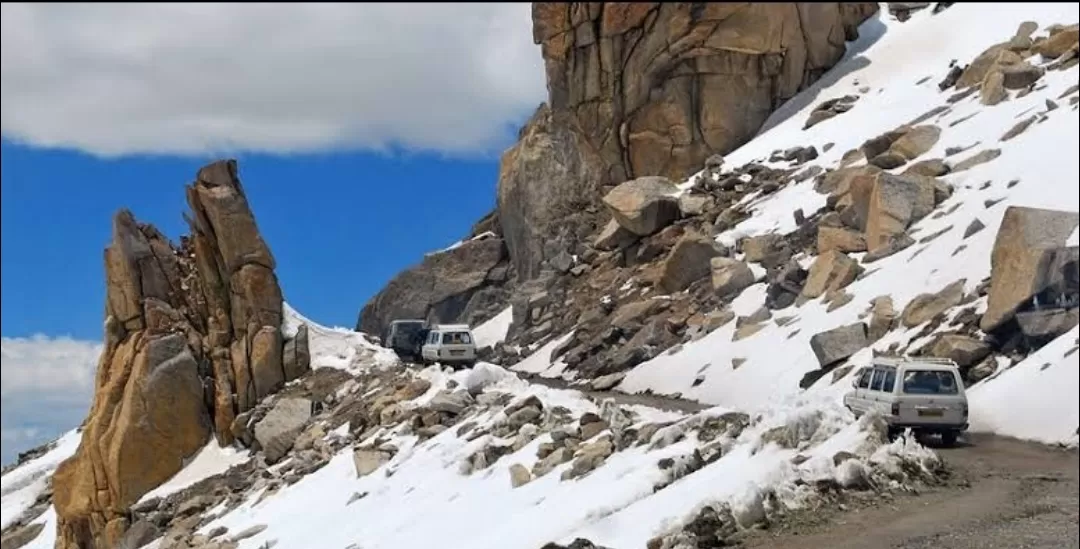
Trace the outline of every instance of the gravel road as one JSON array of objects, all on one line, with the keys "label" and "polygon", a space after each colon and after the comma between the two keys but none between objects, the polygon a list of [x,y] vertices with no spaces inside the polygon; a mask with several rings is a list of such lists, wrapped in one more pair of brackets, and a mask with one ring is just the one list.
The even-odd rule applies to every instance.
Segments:
[{"label": "gravel road", "polygon": [[944,549],[1080,549],[1080,502],[1078,476],[1079,462],[1077,450],[1066,450],[988,435],[968,434],[957,447],[937,449],[951,470],[951,478],[946,485],[918,495],[899,496],[864,505],[854,505],[847,511],[822,512],[813,520],[786,528],[779,532],[762,532],[746,539],[747,549]]}]

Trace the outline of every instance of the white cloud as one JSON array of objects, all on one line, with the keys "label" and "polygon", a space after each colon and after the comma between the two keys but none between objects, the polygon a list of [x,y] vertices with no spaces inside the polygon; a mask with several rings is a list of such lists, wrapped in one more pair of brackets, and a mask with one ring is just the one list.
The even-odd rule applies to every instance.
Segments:
[{"label": "white cloud", "polygon": [[66,337],[53,338],[37,335],[29,338],[0,337],[0,370],[0,441],[2,445],[2,461],[7,464],[20,452],[48,441],[82,422],[92,399],[97,361],[102,349],[99,343],[76,340]]},{"label": "white cloud", "polygon": [[454,153],[491,152],[506,144],[513,128],[545,98],[544,73],[538,46],[532,43],[529,4],[4,4],[2,8],[2,131],[5,138],[40,146],[75,148],[103,156],[137,153],[203,154],[229,151],[298,152],[347,148],[384,149],[389,146]]}]

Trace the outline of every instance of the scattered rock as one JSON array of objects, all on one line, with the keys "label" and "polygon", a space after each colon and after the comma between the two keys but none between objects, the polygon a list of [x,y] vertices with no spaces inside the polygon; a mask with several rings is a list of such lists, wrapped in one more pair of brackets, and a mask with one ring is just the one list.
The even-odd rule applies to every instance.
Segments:
[{"label": "scattered rock", "polygon": [[801,294],[806,298],[816,298],[828,292],[840,289],[851,283],[863,271],[857,262],[843,253],[835,250],[830,250],[818,256],[810,268],[809,273]]},{"label": "scattered rock", "polygon": [[978,218],[974,218],[965,230],[962,238],[966,239],[972,236],[980,231],[986,227]]},{"label": "scattered rock", "polygon": [[295,440],[311,417],[312,403],[308,399],[287,397],[278,400],[262,420],[255,425],[254,435],[263,451],[264,458],[269,465],[275,463],[285,456],[292,447]]},{"label": "scattered rock", "polygon": [[948,285],[938,292],[919,294],[908,303],[901,316],[901,322],[905,327],[912,328],[929,321],[961,303],[964,295],[965,279],[960,279]]},{"label": "scattered rock", "polygon": [[508,468],[512,488],[517,488],[526,484],[532,480],[532,475],[528,469],[521,464],[515,463]]},{"label": "scattered rock", "polygon": [[989,162],[1001,156],[1001,149],[985,149],[959,162],[952,166],[951,173],[961,172],[982,164]]},{"label": "scattered rock", "polygon": [[754,274],[745,262],[723,257],[713,257],[710,261],[712,287],[718,296],[725,297],[736,295],[755,282]]},{"label": "scattered rock", "polygon": [[968,336],[953,334],[945,334],[938,337],[930,349],[931,356],[950,359],[962,368],[967,368],[975,365],[987,357],[991,351],[990,345],[977,339]]},{"label": "scattered rock", "polygon": [[867,250],[866,241],[863,235],[858,232],[839,227],[835,227],[819,226],[817,237],[817,248],[819,255],[831,251],[850,253],[864,252]]},{"label": "scattered rock", "polygon": [[376,449],[355,449],[353,453],[353,460],[356,474],[358,478],[366,476],[377,470],[382,466],[389,462],[392,456],[387,452]]},{"label": "scattered rock", "polygon": [[658,286],[663,291],[669,295],[685,289],[698,280],[702,279],[710,273],[710,259],[720,256],[720,252],[712,239],[698,233],[688,232],[678,240],[661,267],[661,275]]},{"label": "scattered rock", "polygon": [[1033,115],[1033,116],[1019,122],[1007,131],[1000,139],[1000,141],[1004,142],[1012,139],[1024,132],[1028,128],[1037,121],[1038,117]]}]

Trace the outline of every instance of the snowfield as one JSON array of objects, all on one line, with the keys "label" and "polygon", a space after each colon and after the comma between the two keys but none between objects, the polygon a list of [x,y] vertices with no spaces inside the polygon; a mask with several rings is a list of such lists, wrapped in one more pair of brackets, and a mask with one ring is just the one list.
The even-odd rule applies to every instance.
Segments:
[{"label": "snowfield", "polygon": [[[258,532],[237,542],[244,549],[380,549],[536,549],[548,542],[568,543],[579,536],[616,549],[639,549],[655,537],[672,533],[707,506],[728,509],[739,528],[749,528],[768,517],[820,502],[815,483],[905,491],[932,477],[941,464],[936,454],[911,441],[885,441],[879,417],[854,418],[839,401],[850,387],[851,373],[826,374],[804,392],[799,380],[819,366],[808,341],[816,333],[862,320],[873,299],[890,295],[898,311],[914,297],[961,280],[969,292],[990,275],[990,254],[1004,210],[1010,205],[1080,210],[1080,118],[1060,95],[1078,82],[1079,68],[1047,72],[1034,92],[990,107],[981,105],[976,94],[950,105],[937,87],[953,60],[964,65],[988,47],[1011,37],[1020,22],[1072,23],[1080,19],[1079,4],[955,4],[938,15],[924,9],[902,24],[883,13],[864,24],[866,31],[849,56],[817,85],[793,100],[769,122],[770,129],[725,158],[729,167],[766,159],[776,150],[812,145],[822,154],[804,166],[837,167],[844,152],[945,104],[951,108],[926,120],[942,128],[941,140],[921,158],[947,158],[951,164],[988,149],[1001,149],[998,159],[940,178],[955,187],[951,197],[909,231],[915,239],[941,235],[866,266],[870,273],[844,288],[854,299],[830,313],[820,299],[776,312],[776,317],[795,317],[782,326],[770,321],[755,335],[733,342],[734,321],[632,369],[616,388],[623,393],[677,394],[715,407],[691,415],[595,400],[584,393],[528,384],[517,373],[572,379],[574,374],[550,354],[572,334],[551,339],[510,370],[482,362],[471,370],[452,372],[433,367],[407,373],[394,353],[351,329],[319,326],[286,304],[283,330],[288,336],[307,325],[313,369],[332,368],[352,373],[393,370],[431,382],[424,394],[400,403],[406,410],[423,408],[448,391],[464,388],[475,397],[454,426],[422,441],[409,424],[386,422],[373,434],[337,451],[326,465],[273,493],[253,494],[233,509],[220,509],[197,531]],[[1074,328],[1021,362],[1002,361],[993,375],[969,388],[972,429],[1050,444],[1078,445],[1080,377],[1079,328]],[[795,230],[794,211],[813,212],[826,203],[810,179],[765,197],[747,196],[752,216],[716,238],[731,245],[739,237]],[[48,477],[79,445],[80,434],[71,431],[51,451],[3,475],[3,527],[14,524],[46,490]],[[143,498],[163,497],[260,457],[210,443],[173,478]],[[604,419],[607,427],[576,445],[575,455],[538,477],[534,469],[545,452],[591,416]],[[895,329],[848,361],[857,368],[894,343],[915,348],[932,339],[920,327]],[[544,417],[532,431],[500,436],[511,407],[528,399],[542,402]],[[807,116],[822,100],[858,94],[854,109],[803,131]],[[504,341],[513,316],[510,306],[474,331],[480,347]],[[360,475],[352,451],[370,447],[384,449],[393,456],[366,475]],[[46,527],[25,549],[53,549],[56,515],[50,506],[33,521]],[[748,287],[731,305],[735,315],[749,315],[764,302],[765,284]],[[1046,119],[1005,143],[998,138],[1025,117],[1045,111]],[[475,455],[503,445],[513,448],[483,467],[475,467]],[[611,450],[592,470],[572,472],[607,443]],[[965,228],[977,218],[986,228],[964,239]],[[946,148],[972,147],[948,158]],[[519,484],[520,469],[535,472]],[[1048,111],[1048,98],[1063,104]],[[348,435],[345,427],[325,436]],[[143,549],[159,549],[160,539]],[[985,311],[985,297],[974,304]]]}]

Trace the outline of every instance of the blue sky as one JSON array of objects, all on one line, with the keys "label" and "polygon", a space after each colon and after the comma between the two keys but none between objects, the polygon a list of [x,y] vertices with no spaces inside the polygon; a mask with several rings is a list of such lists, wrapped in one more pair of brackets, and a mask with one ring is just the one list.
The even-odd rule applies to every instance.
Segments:
[{"label": "blue sky", "polygon": [[275,256],[285,298],[307,316],[326,324],[352,326],[363,303],[397,272],[462,237],[494,204],[499,155],[515,138],[517,127],[546,96],[538,47],[532,44],[528,4],[454,6],[376,5],[268,6],[249,8],[239,5],[113,6],[3,4],[3,141],[0,147],[3,373],[2,462],[80,423],[88,406],[100,342],[105,287],[101,252],[109,240],[111,215],[123,206],[175,239],[186,230],[181,215],[186,209],[183,189],[200,165],[220,157],[236,157],[255,217]]}]

